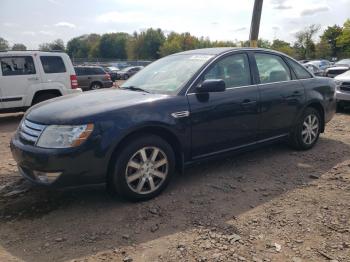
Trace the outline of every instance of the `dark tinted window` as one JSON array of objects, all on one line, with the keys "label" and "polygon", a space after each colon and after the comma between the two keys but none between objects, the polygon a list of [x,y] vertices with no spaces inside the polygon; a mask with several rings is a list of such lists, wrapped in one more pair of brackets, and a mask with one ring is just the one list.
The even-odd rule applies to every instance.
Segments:
[{"label": "dark tinted window", "polygon": [[204,80],[209,79],[220,79],[224,80],[227,88],[232,87],[243,86],[251,84],[250,72],[248,60],[246,54],[237,54],[224,58],[215,64],[204,76]]},{"label": "dark tinted window", "polygon": [[277,55],[260,53],[256,53],[255,56],[256,61],[259,73],[260,81],[262,83],[271,83],[276,82],[287,81],[291,79],[290,70],[286,63],[285,63],[281,57]]},{"label": "dark tinted window", "polygon": [[89,67],[85,68],[85,69],[87,73],[85,74],[92,75],[104,75],[105,73],[105,72],[102,68],[96,67],[87,68]]},{"label": "dark tinted window", "polygon": [[286,58],[288,62],[292,68],[296,75],[298,79],[304,79],[311,78],[312,76],[305,68],[298,63],[290,59]]},{"label": "dark tinted window", "polygon": [[33,58],[30,56],[17,56],[15,57],[4,57],[0,58],[1,64],[2,75],[4,76],[19,75],[23,75],[36,74],[35,66],[34,65]]},{"label": "dark tinted window", "polygon": [[76,76],[77,75],[84,75],[85,74],[84,69],[79,67],[75,67]]},{"label": "dark tinted window", "polygon": [[40,59],[45,73],[62,73],[66,72],[66,69],[63,61],[61,57],[57,56],[41,56]]}]

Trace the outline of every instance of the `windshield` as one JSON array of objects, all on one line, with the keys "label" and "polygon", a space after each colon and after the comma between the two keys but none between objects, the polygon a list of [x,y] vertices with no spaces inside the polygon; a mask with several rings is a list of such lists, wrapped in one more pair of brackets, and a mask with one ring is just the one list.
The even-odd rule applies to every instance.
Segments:
[{"label": "windshield", "polygon": [[176,94],[190,79],[209,59],[213,57],[212,55],[206,55],[183,54],[179,55],[173,55],[158,60],[146,67],[124,83],[121,87],[134,87],[143,89],[151,93],[170,94]]}]

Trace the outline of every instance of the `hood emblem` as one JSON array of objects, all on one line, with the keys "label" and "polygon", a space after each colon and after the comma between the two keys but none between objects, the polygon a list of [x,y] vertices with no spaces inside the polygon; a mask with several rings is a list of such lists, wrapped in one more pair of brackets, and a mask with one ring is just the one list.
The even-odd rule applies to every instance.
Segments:
[{"label": "hood emblem", "polygon": [[190,113],[188,112],[190,111],[181,111],[177,112],[171,113],[171,116],[175,118],[181,118],[188,117]]}]

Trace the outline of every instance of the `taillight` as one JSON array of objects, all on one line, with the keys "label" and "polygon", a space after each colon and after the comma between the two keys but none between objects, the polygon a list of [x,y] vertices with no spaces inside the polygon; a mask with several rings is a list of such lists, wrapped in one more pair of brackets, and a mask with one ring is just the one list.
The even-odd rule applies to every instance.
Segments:
[{"label": "taillight", "polygon": [[70,75],[71,87],[73,89],[75,89],[79,87],[77,77],[76,75]]},{"label": "taillight", "polygon": [[110,74],[106,73],[105,76],[105,80],[111,80],[111,78]]}]

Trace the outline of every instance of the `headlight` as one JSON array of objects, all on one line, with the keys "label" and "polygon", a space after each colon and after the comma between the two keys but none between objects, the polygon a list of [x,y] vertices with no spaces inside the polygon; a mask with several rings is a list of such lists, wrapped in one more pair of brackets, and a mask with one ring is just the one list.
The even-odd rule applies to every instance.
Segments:
[{"label": "headlight", "polygon": [[94,126],[93,124],[87,124],[85,125],[76,125],[72,126],[66,125],[51,125],[46,127],[40,137],[37,143],[37,146],[45,148],[64,148],[75,147],[81,145],[89,137],[93,130]]}]

